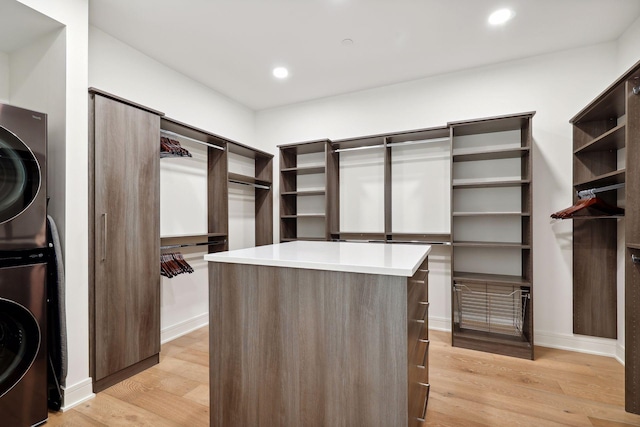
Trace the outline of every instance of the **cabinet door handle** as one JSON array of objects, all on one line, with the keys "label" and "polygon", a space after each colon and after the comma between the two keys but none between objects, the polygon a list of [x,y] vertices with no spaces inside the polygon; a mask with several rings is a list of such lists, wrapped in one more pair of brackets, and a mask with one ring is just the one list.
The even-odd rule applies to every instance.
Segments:
[{"label": "cabinet door handle", "polygon": [[103,216],[103,242],[102,261],[106,261],[107,249],[107,233],[108,229],[107,220],[107,213],[103,213],[102,218]]}]

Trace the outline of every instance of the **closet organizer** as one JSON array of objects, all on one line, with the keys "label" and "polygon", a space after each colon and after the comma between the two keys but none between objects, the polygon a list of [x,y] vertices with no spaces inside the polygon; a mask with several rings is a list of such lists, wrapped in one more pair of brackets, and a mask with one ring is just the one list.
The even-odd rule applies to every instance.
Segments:
[{"label": "closet organizer", "polygon": [[[162,113],[100,90],[90,87],[89,160],[89,194],[90,206],[89,239],[90,257],[89,274],[90,338],[90,369],[94,392],[98,392],[159,362],[160,342],[160,296],[161,252],[171,253],[183,248],[203,245],[209,253],[228,249],[228,187],[230,182],[261,186],[256,192],[255,245],[272,244],[272,155],[166,117]],[[189,156],[179,141],[185,138],[207,146],[207,232],[199,234],[160,236],[160,157]],[[229,172],[227,152],[239,153],[255,162],[255,174],[248,176]]]},{"label": "closet organizer", "polygon": [[[639,61],[570,120],[573,126],[573,174],[576,204],[583,197],[597,196],[609,209],[592,205],[573,213],[573,319],[574,333],[609,338],[617,338],[617,283],[618,235],[619,225],[624,225],[624,251],[625,275],[625,407],[628,412],[640,414],[640,307],[640,167],[640,65]],[[624,203],[624,211],[612,209]]]},{"label": "closet organizer", "polygon": [[[334,141],[328,139],[280,145],[280,241],[303,240],[365,241],[391,244],[400,243],[443,245],[451,248],[452,341],[455,346],[533,359],[532,196],[532,112],[448,123],[441,127],[352,138]],[[366,205],[352,202],[353,194],[365,194],[370,198]],[[440,171],[439,149],[444,146],[445,169]],[[411,177],[411,185],[406,185],[406,177]]]}]

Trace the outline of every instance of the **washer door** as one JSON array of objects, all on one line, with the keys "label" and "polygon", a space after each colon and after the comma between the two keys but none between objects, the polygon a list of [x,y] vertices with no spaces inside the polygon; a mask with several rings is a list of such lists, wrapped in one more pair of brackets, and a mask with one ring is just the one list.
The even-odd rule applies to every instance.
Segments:
[{"label": "washer door", "polygon": [[37,355],[41,339],[40,330],[37,322],[33,315],[23,306],[7,299],[0,298],[0,398],[14,387],[22,378],[32,365]]},{"label": "washer door", "polygon": [[32,151],[13,133],[4,127],[0,125],[0,224],[7,222],[19,215],[30,206],[39,191],[41,180],[40,167]]}]

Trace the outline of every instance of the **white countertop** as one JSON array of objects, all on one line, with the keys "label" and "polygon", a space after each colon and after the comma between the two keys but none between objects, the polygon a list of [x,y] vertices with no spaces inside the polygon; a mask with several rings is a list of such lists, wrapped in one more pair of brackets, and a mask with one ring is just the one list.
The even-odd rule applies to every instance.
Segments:
[{"label": "white countertop", "polygon": [[431,250],[431,246],[427,245],[344,242],[328,242],[294,241],[291,242],[209,254],[205,255],[204,259],[211,262],[257,265],[347,272],[402,276],[410,277],[414,274]]}]

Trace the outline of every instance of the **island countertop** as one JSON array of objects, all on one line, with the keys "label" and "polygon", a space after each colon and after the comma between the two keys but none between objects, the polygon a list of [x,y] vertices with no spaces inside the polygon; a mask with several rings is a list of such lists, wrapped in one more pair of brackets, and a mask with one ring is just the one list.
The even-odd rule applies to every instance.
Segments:
[{"label": "island countertop", "polygon": [[431,251],[430,245],[366,243],[362,242],[332,242],[294,241],[285,243],[207,254],[205,260],[212,262],[283,267],[371,274],[375,274],[411,277]]}]

